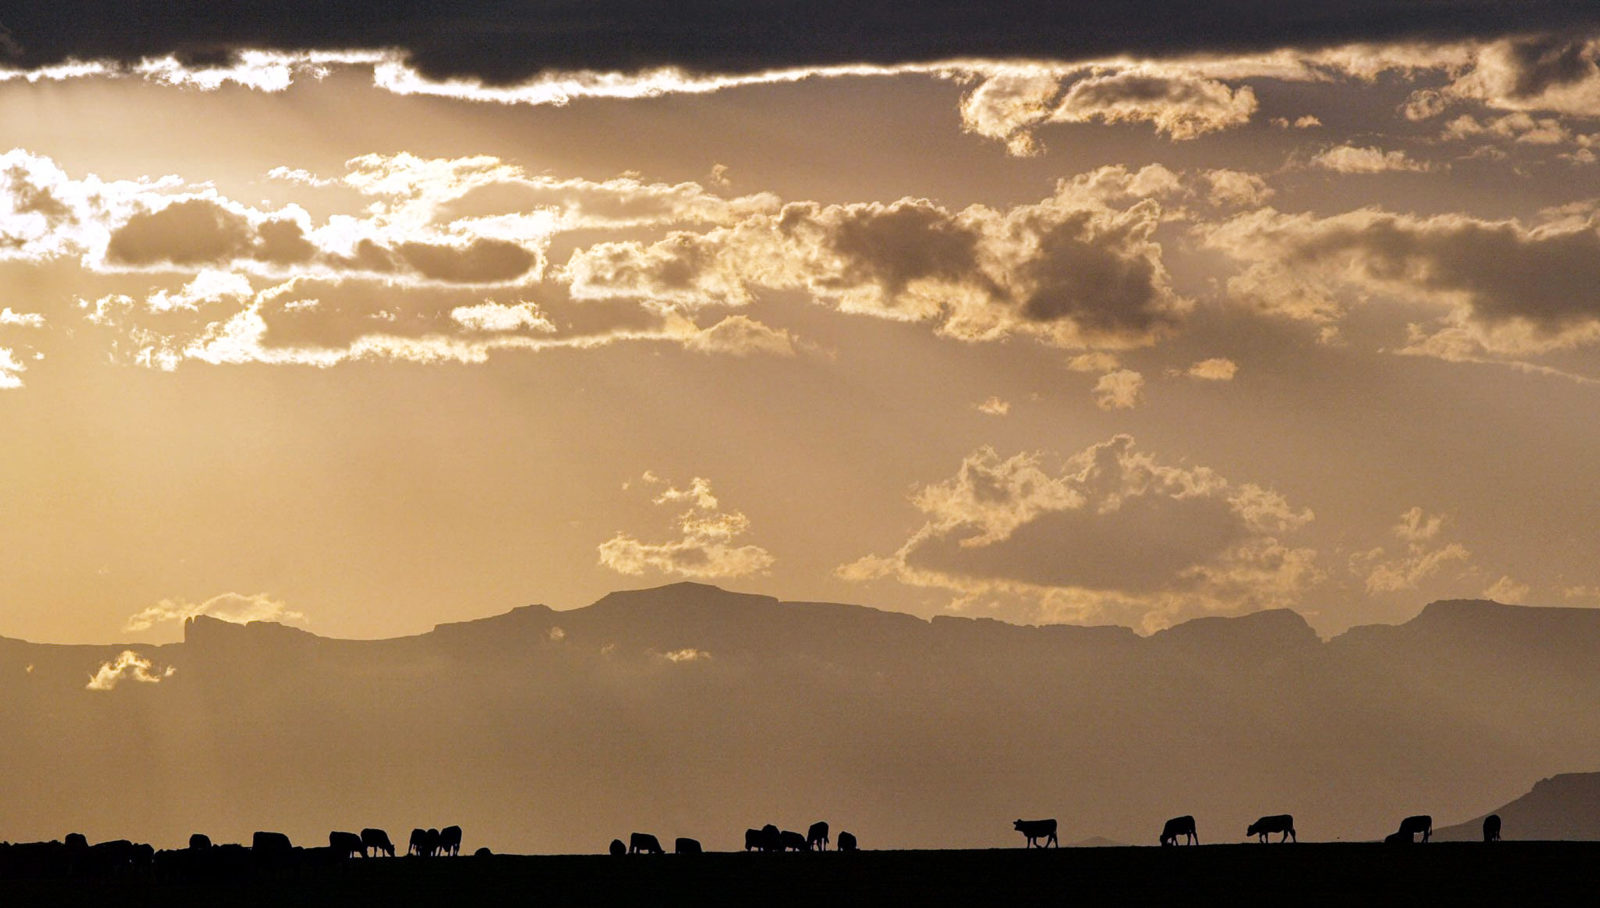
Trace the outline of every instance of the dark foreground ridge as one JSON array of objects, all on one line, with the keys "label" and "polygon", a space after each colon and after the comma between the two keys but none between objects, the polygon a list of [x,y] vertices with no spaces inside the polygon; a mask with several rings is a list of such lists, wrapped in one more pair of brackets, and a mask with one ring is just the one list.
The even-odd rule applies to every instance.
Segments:
[{"label": "dark foreground ridge", "polygon": [[840,852],[801,854],[716,853],[638,857],[493,855],[437,860],[406,858],[328,862],[314,859],[309,849],[291,863],[241,867],[238,873],[218,878],[175,876],[151,872],[112,878],[5,879],[0,886],[8,904],[91,905],[209,906],[424,905],[668,906],[759,905],[763,908],[872,905],[1286,905],[1303,906],[1588,904],[1600,883],[1600,843],[1511,842],[1489,845],[1474,842],[1399,849],[1378,844],[1206,845],[1190,848],[1122,847],[1084,849]]}]

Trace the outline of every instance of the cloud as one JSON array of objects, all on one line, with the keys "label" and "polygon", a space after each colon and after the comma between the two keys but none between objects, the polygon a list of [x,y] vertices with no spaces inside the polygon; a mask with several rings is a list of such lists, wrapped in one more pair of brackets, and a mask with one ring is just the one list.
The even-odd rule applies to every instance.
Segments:
[{"label": "cloud", "polygon": [[[987,6],[975,17],[970,6],[950,0],[866,8],[836,0],[762,7],[756,15],[730,16],[726,5],[696,0],[667,8],[637,0],[607,0],[579,5],[505,7],[486,0],[403,8],[375,2],[346,3],[336,8],[301,0],[267,6],[247,16],[200,12],[152,0],[136,0],[122,12],[140,28],[89,28],[100,8],[86,0],[62,0],[7,9],[6,26],[14,41],[0,52],[0,62],[27,69],[78,61],[104,60],[130,65],[169,57],[218,84],[226,78],[275,88],[284,77],[265,52],[319,50],[371,54],[393,48],[413,67],[434,80],[470,80],[493,85],[511,84],[550,71],[634,71],[672,65],[694,73],[742,73],[794,66],[946,60],[955,58],[1092,59],[1125,55],[1184,56],[1225,51],[1327,46],[1349,42],[1432,41],[1511,34],[1584,32],[1600,24],[1600,16],[1584,3],[1530,0],[1511,5],[1467,0],[1339,0],[1285,15],[1263,15],[1260,5],[1239,0],[1189,5],[1142,0],[1110,4],[1080,0],[1045,6],[1013,0]],[[317,59],[307,54],[302,65],[315,72]],[[259,62],[247,66],[246,50],[256,52]]]},{"label": "cloud", "polygon": [[157,671],[151,660],[131,650],[124,650],[116,660],[103,663],[90,678],[85,689],[96,691],[110,691],[123,681],[131,681],[154,684],[172,676],[176,670],[172,665]]},{"label": "cloud", "polygon": [[856,581],[891,578],[910,585],[948,590],[959,609],[987,603],[1030,620],[1119,620],[1154,628],[1183,615],[1290,604],[1320,578],[1313,550],[1293,547],[1279,540],[1313,520],[1309,509],[1295,509],[1277,493],[1252,484],[1233,483],[1208,468],[1169,465],[1138,449],[1130,436],[1120,435],[1067,458],[1059,470],[1048,469],[1042,455],[1024,452],[1005,459],[991,448],[982,448],[965,458],[954,477],[919,488],[912,500],[927,522],[890,556],[868,556],[838,568],[839,577]]},{"label": "cloud", "polygon": [[1096,405],[1104,410],[1129,409],[1136,407],[1140,401],[1144,382],[1143,376],[1138,372],[1126,369],[1121,369],[1101,376],[1095,386],[1094,391]]},{"label": "cloud", "polygon": [[1312,157],[1310,161],[1311,166],[1346,174],[1367,174],[1400,171],[1427,171],[1433,168],[1429,163],[1413,160],[1402,151],[1384,151],[1376,147],[1341,145],[1326,149]]},{"label": "cloud", "polygon": [[796,355],[796,339],[788,331],[771,327],[742,314],[734,314],[688,337],[684,342],[685,349],[699,353],[741,356],[760,355],[791,357]]},{"label": "cloud", "polygon": [[1209,187],[1206,199],[1213,205],[1220,207],[1258,207],[1274,194],[1274,190],[1268,186],[1263,178],[1258,175],[1230,169],[1205,170],[1203,176]]},{"label": "cloud", "polygon": [[14,351],[8,348],[0,347],[0,390],[11,390],[23,387],[22,373],[28,370],[26,366],[18,360]]},{"label": "cloud", "polygon": [[1194,363],[1187,371],[1187,375],[1194,378],[1211,381],[1231,381],[1236,375],[1239,366],[1233,361],[1226,358],[1211,358]]},{"label": "cloud", "polygon": [[646,299],[681,310],[749,305],[761,288],[805,290],[815,301],[847,313],[928,324],[940,334],[965,341],[993,341],[1020,334],[1062,347],[1122,348],[1147,345],[1175,328],[1192,304],[1174,292],[1152,234],[1162,219],[1160,205],[1149,199],[1118,204],[1156,172],[1111,167],[1060,182],[1050,199],[1001,211],[977,204],[955,212],[923,199],[905,198],[892,203],[824,204],[794,201],[773,212],[753,212],[734,224],[703,232],[675,231],[659,241],[602,242],[575,252],[561,271],[575,300]]},{"label": "cloud", "polygon": [[1564,217],[1529,226],[1518,220],[1491,221],[1456,213],[1423,217],[1368,208],[1327,217],[1281,214],[1268,207],[1203,229],[1204,243],[1250,265],[1227,283],[1231,297],[1265,311],[1326,323],[1343,317],[1342,293],[1420,303],[1439,308],[1441,336],[1421,329],[1405,352],[1464,357],[1475,350],[1485,355],[1521,356],[1591,345],[1600,339],[1600,220]]},{"label": "cloud", "polygon": [[457,324],[470,331],[497,333],[526,329],[546,333],[556,331],[555,327],[541,311],[537,304],[530,301],[520,301],[514,304],[504,304],[490,301],[477,304],[457,307],[450,310],[450,317]]},{"label": "cloud", "polygon": [[1531,589],[1529,585],[1518,581],[1507,575],[1503,575],[1483,591],[1483,597],[1499,602],[1509,604],[1526,604]]},{"label": "cloud", "polygon": [[674,664],[687,662],[708,661],[712,660],[712,654],[707,651],[694,648],[683,648],[660,654],[663,659]]},{"label": "cloud", "polygon": [[1470,557],[1469,551],[1458,542],[1435,544],[1444,523],[1443,515],[1428,516],[1421,507],[1412,507],[1402,514],[1391,532],[1405,544],[1402,553],[1391,555],[1387,548],[1380,546],[1353,555],[1350,560],[1351,570],[1363,578],[1368,594],[1390,593],[1417,589],[1421,583],[1439,573],[1452,563],[1460,563],[1465,569]]},{"label": "cloud", "polygon": [[305,615],[262,593],[249,595],[227,592],[198,603],[192,603],[182,600],[165,599],[130,616],[124,626],[124,630],[132,632],[144,631],[166,622],[181,623],[192,617],[203,615],[234,623],[244,624],[254,621],[265,621],[305,625],[308,621]]},{"label": "cloud", "polygon": [[[749,521],[742,512],[723,510],[708,480],[697,476],[687,488],[669,486],[653,500],[658,505],[688,502],[690,507],[680,513],[674,522],[680,538],[661,543],[647,543],[621,531],[598,546],[599,564],[619,573],[637,575],[653,570],[665,574],[696,578],[725,578],[765,572],[776,560],[767,550],[755,545],[733,545],[734,541],[749,530]],[[652,483],[653,474],[646,473],[645,482]]]},{"label": "cloud", "polygon": [[984,414],[998,417],[1007,415],[1011,407],[1011,403],[996,396],[992,396],[974,406],[976,410]]}]

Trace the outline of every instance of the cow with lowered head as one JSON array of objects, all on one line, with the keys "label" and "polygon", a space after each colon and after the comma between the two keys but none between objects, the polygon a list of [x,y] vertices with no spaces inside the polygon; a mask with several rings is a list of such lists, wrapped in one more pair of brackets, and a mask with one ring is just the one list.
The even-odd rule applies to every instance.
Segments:
[{"label": "cow with lowered head", "polygon": [[654,834],[635,832],[631,834],[628,852],[630,854],[643,853],[661,855],[665,852]]},{"label": "cow with lowered head", "polygon": [[340,831],[331,831],[329,835],[329,846],[332,853],[337,857],[341,859],[353,858],[356,854],[364,852],[361,836],[355,833]]},{"label": "cow with lowered head", "polygon": [[807,841],[810,848],[820,851],[825,851],[830,841],[830,831],[828,823],[824,821],[819,821],[810,826],[807,833]]},{"label": "cow with lowered head", "polygon": [[857,839],[853,834],[847,831],[843,831],[838,835],[837,846],[837,850],[843,852],[852,852],[857,850]]},{"label": "cow with lowered head", "polygon": [[1397,835],[1403,835],[1410,841],[1415,841],[1415,835],[1420,834],[1422,843],[1427,843],[1431,837],[1431,815],[1417,815],[1405,818],[1397,831]]},{"label": "cow with lowered head", "polygon": [[453,857],[459,856],[460,847],[462,838],[462,828],[456,824],[445,828],[439,831],[438,847],[439,851]]},{"label": "cow with lowered head", "polygon": [[395,848],[384,830],[376,828],[363,828],[360,834],[364,856],[375,856],[375,853],[380,853],[390,857],[395,857]]},{"label": "cow with lowered head", "polygon": [[[1057,839],[1057,822],[1055,818],[1036,820],[1023,820],[1019,818],[1014,823],[1014,829],[1023,834],[1026,838],[1025,848],[1037,846],[1043,848],[1052,845],[1059,847],[1059,843]],[[1039,839],[1044,839],[1044,844],[1039,844]]]},{"label": "cow with lowered head", "polygon": [[1257,837],[1260,842],[1267,842],[1269,833],[1281,833],[1280,843],[1291,840],[1297,841],[1292,815],[1284,815],[1263,816],[1247,828],[1246,837]]},{"label": "cow with lowered head", "polygon": [[1194,817],[1186,815],[1168,820],[1164,826],[1159,841],[1162,846],[1176,846],[1179,837],[1185,837],[1186,844],[1198,844],[1198,839]]}]

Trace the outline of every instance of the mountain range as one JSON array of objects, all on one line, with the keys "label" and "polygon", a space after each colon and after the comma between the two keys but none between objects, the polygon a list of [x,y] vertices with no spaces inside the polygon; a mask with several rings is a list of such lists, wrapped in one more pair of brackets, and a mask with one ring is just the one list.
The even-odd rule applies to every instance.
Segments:
[{"label": "mountain range", "polygon": [[[1202,842],[1242,842],[1246,825],[1262,814],[1293,813],[1303,840],[1381,839],[1405,815],[1429,812],[1440,827],[1481,816],[1551,774],[1592,770],[1600,747],[1600,611],[1436,601],[1404,625],[1359,627],[1325,641],[1291,610],[1197,619],[1145,637],[1121,627],[1017,626],[975,617],[921,618],[846,604],[790,602],[685,583],[611,594],[587,607],[561,612],[537,604],[395,640],[334,640],[282,625],[190,618],[181,644],[69,647],[0,639],[0,840],[56,839],[69,831],[176,846],[197,830],[217,841],[247,841],[253,829],[283,830],[298,842],[325,842],[328,829],[463,825],[469,849],[486,844],[498,851],[593,852],[633,830],[699,838],[710,849],[738,849],[745,829],[770,822],[801,830],[818,818],[855,833],[865,848],[1018,846],[1014,818],[1058,817],[1063,842],[1097,838],[1153,845],[1166,817],[1194,814]],[[1593,822],[1542,831],[1540,837],[1600,836]],[[1524,836],[1507,813],[1507,838]]]}]

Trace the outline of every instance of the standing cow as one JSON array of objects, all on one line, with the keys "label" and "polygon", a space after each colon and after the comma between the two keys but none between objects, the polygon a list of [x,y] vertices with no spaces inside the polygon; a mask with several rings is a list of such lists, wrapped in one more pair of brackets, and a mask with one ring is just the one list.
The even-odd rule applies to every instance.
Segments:
[{"label": "standing cow", "polygon": [[1482,830],[1484,842],[1496,842],[1501,840],[1501,818],[1496,814],[1490,814],[1483,822]]},{"label": "standing cow", "polygon": [[1057,836],[1057,822],[1055,818],[1036,820],[1023,820],[1019,818],[1014,823],[1014,829],[1022,833],[1026,838],[1025,848],[1035,846],[1039,839],[1045,839],[1045,843],[1037,846],[1043,848],[1052,845],[1059,847]]},{"label": "standing cow", "polygon": [[1194,817],[1188,815],[1167,820],[1159,839],[1161,846],[1176,846],[1178,837],[1182,836],[1186,838],[1186,844],[1197,845],[1198,841]]},{"label": "standing cow", "polygon": [[1284,815],[1263,816],[1247,828],[1246,837],[1257,837],[1259,841],[1263,843],[1267,842],[1269,833],[1283,833],[1280,842],[1288,841],[1292,839],[1297,842],[1292,815]]},{"label": "standing cow", "polygon": [[830,840],[828,822],[820,821],[811,825],[808,830],[807,837],[808,846],[819,851],[825,851]]},{"label": "standing cow", "polygon": [[336,856],[342,859],[352,858],[357,854],[363,852],[361,837],[356,833],[340,831],[331,831],[329,835],[329,844],[331,852]]}]

